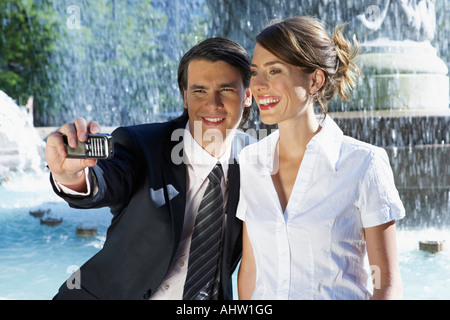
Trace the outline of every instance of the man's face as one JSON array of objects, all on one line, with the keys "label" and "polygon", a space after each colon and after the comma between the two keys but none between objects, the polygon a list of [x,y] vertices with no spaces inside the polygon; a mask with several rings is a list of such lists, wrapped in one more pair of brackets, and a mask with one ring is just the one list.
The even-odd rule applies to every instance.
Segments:
[{"label": "man's face", "polygon": [[221,147],[220,145],[225,141],[227,133],[233,132],[238,126],[240,122],[244,108],[251,106],[251,92],[249,88],[246,89],[243,84],[243,80],[238,69],[223,61],[212,62],[205,60],[194,60],[189,63],[187,71],[187,88],[184,93],[184,107],[187,108],[189,115],[190,131],[195,140],[206,150],[214,155],[219,156],[218,151]]}]

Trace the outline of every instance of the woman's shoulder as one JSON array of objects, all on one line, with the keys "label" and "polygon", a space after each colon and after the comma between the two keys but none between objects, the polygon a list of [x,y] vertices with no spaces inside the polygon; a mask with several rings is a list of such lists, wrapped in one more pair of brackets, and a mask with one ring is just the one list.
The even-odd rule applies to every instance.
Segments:
[{"label": "woman's shoulder", "polygon": [[256,142],[243,148],[239,155],[238,160],[241,165],[256,165],[255,168],[269,167],[272,166],[273,161],[273,157],[278,139],[278,130],[273,132],[267,136]]},{"label": "woman's shoulder", "polygon": [[386,150],[382,148],[366,142],[359,140],[349,136],[344,135],[343,138],[342,143],[342,147],[345,152],[350,153],[358,153],[362,155],[373,156],[379,154],[384,154]]},{"label": "woman's shoulder", "polygon": [[350,163],[353,170],[357,170],[357,168],[363,169],[364,171],[371,167],[380,167],[387,168],[389,165],[389,158],[388,154],[384,148],[377,146],[371,144],[363,141],[358,140],[352,137],[344,136],[342,141],[340,159],[341,164],[344,163]]},{"label": "woman's shoulder", "polygon": [[275,130],[268,135],[261,137],[260,135],[260,140],[259,140],[252,144],[248,145],[244,148],[242,149],[241,154],[253,154],[256,152],[260,152],[263,150],[269,151],[271,147],[275,147],[276,144],[278,140],[279,135],[278,130]]}]

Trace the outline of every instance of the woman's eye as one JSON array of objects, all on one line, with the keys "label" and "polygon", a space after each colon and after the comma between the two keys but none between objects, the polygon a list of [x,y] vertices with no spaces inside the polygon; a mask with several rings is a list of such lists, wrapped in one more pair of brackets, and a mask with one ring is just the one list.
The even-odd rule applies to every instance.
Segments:
[{"label": "woman's eye", "polygon": [[277,69],[272,69],[274,70],[270,70],[270,74],[277,74],[281,73],[281,71]]}]

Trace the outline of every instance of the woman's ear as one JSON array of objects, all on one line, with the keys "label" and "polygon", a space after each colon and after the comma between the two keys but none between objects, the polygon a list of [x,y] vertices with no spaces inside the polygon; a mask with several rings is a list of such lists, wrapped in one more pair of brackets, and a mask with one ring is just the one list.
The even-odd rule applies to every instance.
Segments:
[{"label": "woman's ear", "polygon": [[244,106],[246,107],[250,107],[252,104],[252,93],[249,87],[248,89],[247,87],[246,92],[246,97],[244,101]]},{"label": "woman's ear", "polygon": [[320,69],[316,69],[312,75],[312,82],[313,80],[311,91],[310,93],[313,94],[317,93],[322,87],[324,85],[325,81],[325,75],[324,71]]}]

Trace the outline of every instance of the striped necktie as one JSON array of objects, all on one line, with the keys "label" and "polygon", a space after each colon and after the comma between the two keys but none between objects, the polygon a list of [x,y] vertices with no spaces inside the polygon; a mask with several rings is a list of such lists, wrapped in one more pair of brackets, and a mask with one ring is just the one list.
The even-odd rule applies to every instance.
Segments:
[{"label": "striped necktie", "polygon": [[199,207],[196,219],[192,237],[189,257],[187,278],[185,282],[183,300],[208,300],[217,299],[218,293],[218,284],[220,272],[220,255],[222,228],[224,214],[222,193],[220,185],[222,177],[222,169],[219,162],[213,169],[209,175],[209,182],[206,190]]}]

